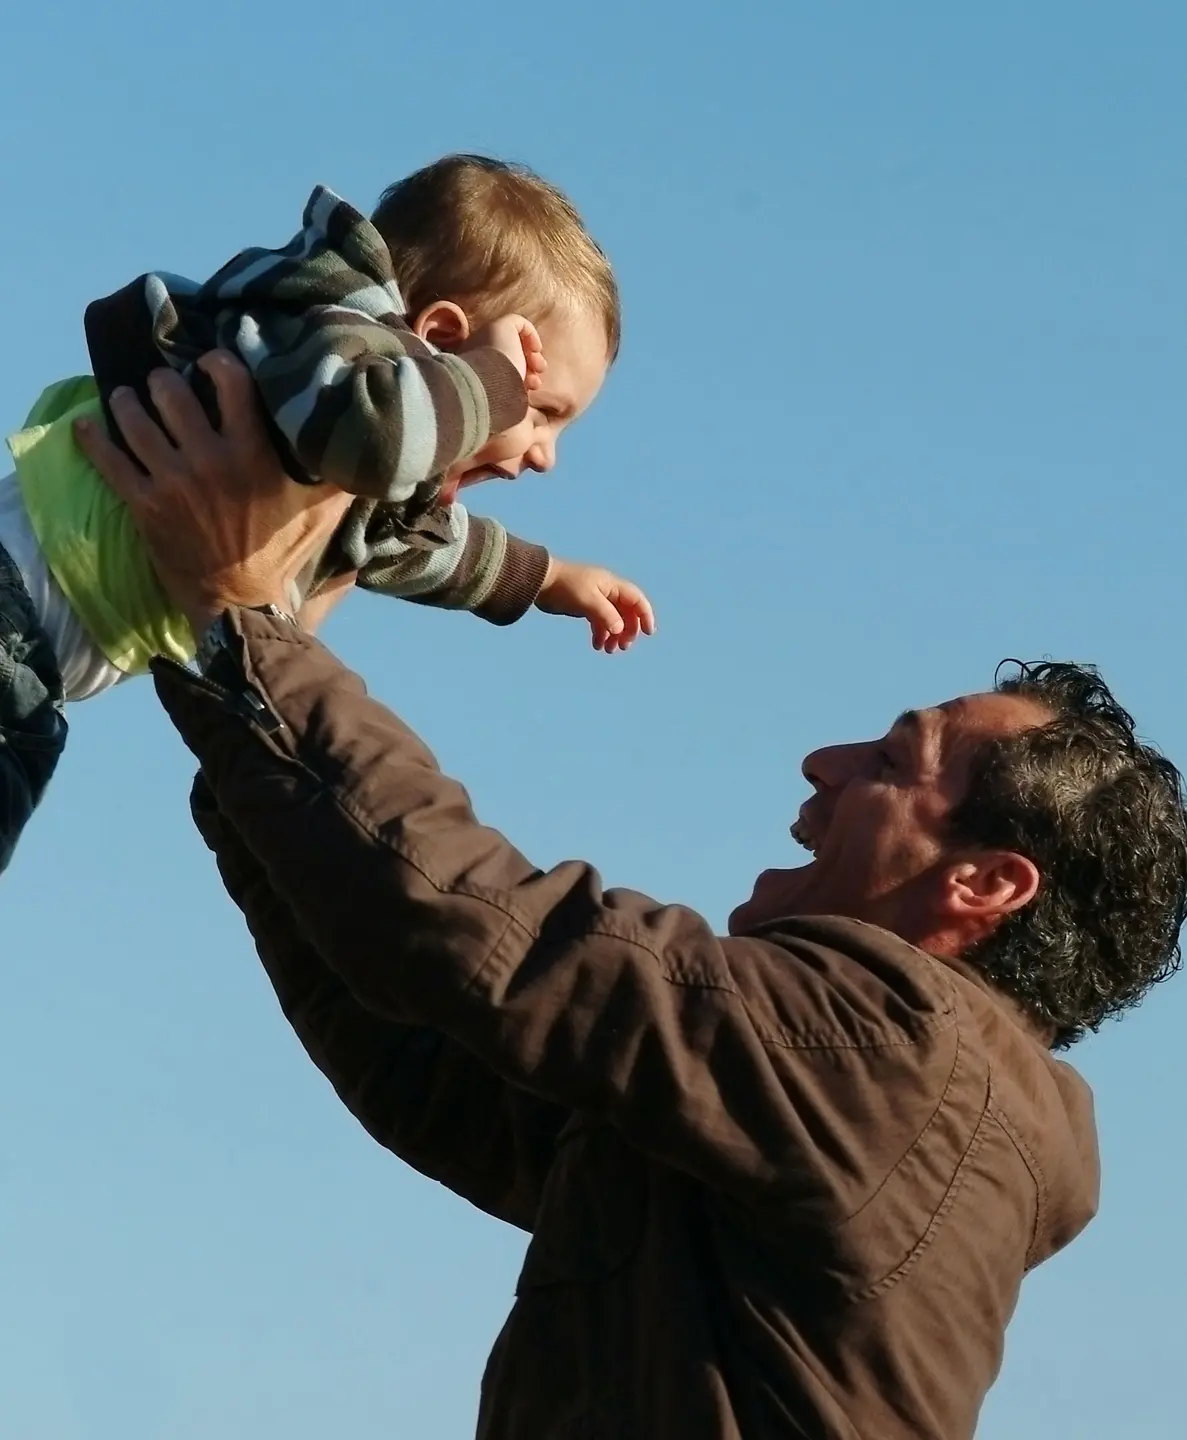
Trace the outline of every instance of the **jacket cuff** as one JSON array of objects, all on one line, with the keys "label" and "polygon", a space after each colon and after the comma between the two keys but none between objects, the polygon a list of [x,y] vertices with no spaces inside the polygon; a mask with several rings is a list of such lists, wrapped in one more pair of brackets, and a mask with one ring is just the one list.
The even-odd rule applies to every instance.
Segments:
[{"label": "jacket cuff", "polygon": [[546,548],[506,534],[506,551],[498,577],[491,591],[473,612],[493,624],[508,625],[521,619],[537,600],[546,578],[551,556]]}]

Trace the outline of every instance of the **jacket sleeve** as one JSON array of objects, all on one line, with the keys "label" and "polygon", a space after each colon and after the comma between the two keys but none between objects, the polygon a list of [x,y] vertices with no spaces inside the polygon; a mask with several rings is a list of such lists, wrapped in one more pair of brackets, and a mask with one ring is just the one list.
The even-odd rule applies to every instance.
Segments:
[{"label": "jacket sleeve", "polygon": [[377,511],[359,549],[367,558],[358,571],[358,582],[363,588],[437,608],[467,610],[499,626],[516,622],[534,605],[545,580],[550,558],[547,549],[510,535],[499,522],[472,515],[456,501],[444,511],[449,537],[436,548],[405,543],[396,527],[385,527],[382,511]]},{"label": "jacket sleeve", "polygon": [[559,1131],[570,1114],[506,1083],[450,1039],[436,1031],[378,1016],[362,1006],[303,936],[292,914],[272,890],[263,869],[218,811],[206,782],[199,776],[190,802],[196,825],[215,857],[226,890],[244,916],[282,1010],[309,1056],[334,1088],[340,1099],[371,1136],[413,1167],[491,1215],[531,1231]]},{"label": "jacket sleeve", "polygon": [[593,868],[573,861],[543,872],[474,817],[463,787],[443,776],[423,744],[323,647],[285,622],[245,611],[231,618],[238,664],[255,700],[226,696],[165,660],[156,665],[157,693],[204,771],[221,811],[267,870],[269,883],[355,998],[372,1012],[439,1030],[504,1079],[551,1103],[610,1123],[651,1158],[742,1196],[818,1182],[825,1171],[845,1185],[858,1136],[884,1136],[889,1151],[940,1096],[954,1046],[950,992],[925,987],[900,963],[851,963],[818,943],[718,938],[696,913],[621,890],[604,891]]}]

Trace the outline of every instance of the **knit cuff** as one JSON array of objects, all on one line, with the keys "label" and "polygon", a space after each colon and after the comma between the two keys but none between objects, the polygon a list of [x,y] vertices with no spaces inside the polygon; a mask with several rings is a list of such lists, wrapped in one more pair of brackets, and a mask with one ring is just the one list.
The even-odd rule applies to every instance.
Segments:
[{"label": "knit cuff", "polygon": [[506,552],[499,575],[491,591],[473,613],[494,624],[507,625],[518,621],[534,604],[544,583],[551,556],[546,548],[521,540],[509,533],[506,538]]},{"label": "knit cuff", "polygon": [[471,368],[486,395],[490,414],[490,435],[498,434],[520,423],[527,413],[528,403],[524,380],[511,360],[499,350],[486,346],[462,353],[458,358]]}]

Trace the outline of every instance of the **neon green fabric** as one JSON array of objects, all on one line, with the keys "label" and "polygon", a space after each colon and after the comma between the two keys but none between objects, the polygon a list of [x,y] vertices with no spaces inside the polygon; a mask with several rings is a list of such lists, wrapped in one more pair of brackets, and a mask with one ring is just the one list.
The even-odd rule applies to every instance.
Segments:
[{"label": "neon green fabric", "polygon": [[113,665],[128,674],[144,673],[153,655],[164,655],[184,663],[192,657],[196,648],[189,624],[170,604],[155,575],[126,507],[117,499],[75,444],[72,426],[83,415],[104,423],[97,387],[91,376],[62,380],[42,393],[22,430],[8,439],[32,527],[52,573],[88,633]]}]

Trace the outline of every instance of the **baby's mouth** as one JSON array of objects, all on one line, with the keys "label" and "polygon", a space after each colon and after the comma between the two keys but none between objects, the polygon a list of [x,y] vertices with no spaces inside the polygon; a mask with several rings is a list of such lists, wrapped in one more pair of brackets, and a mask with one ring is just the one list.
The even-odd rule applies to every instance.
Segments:
[{"label": "baby's mouth", "polygon": [[460,490],[493,479],[511,480],[516,478],[497,464],[475,467],[445,480],[438,494],[438,504],[449,505],[455,502]]}]

